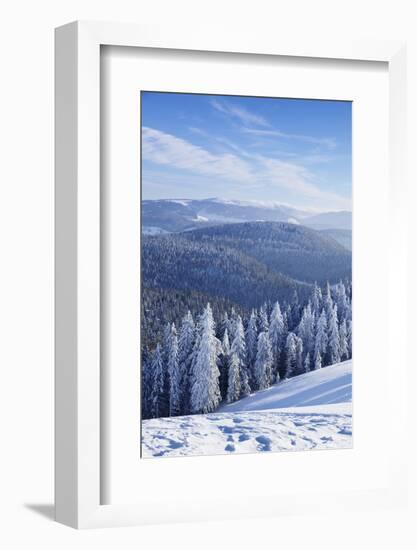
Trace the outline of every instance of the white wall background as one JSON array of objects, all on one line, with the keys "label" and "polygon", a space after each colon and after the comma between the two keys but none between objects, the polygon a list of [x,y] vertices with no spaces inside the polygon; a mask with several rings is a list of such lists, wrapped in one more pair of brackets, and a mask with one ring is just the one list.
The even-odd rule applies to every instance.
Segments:
[{"label": "white wall background", "polygon": [[[370,544],[380,550],[391,548],[411,549],[417,547],[417,537],[414,528],[416,509],[375,513],[371,509],[368,516],[331,516],[285,517],[280,519],[197,525],[158,526],[100,531],[77,532],[52,522],[53,476],[53,28],[75,19],[84,19],[191,25],[210,24],[215,35],[217,24],[246,27],[251,34],[269,29],[281,35],[308,34],[388,37],[409,39],[409,150],[410,214],[416,201],[417,171],[415,167],[417,108],[417,48],[416,17],[412,0],[286,0],[228,0],[212,0],[205,2],[194,0],[70,0],[13,0],[2,6],[0,24],[1,57],[0,116],[1,155],[0,160],[0,263],[0,546],[6,549],[38,547],[63,550],[67,548],[139,548],[210,548],[259,547],[270,545],[292,548],[349,549]],[[410,398],[417,392],[415,356],[410,366]],[[410,249],[415,257],[416,218],[411,219]],[[416,434],[415,400],[411,400],[409,429]],[[410,262],[410,281],[416,281],[416,264]],[[415,319],[410,315],[410,337],[414,342]],[[414,475],[412,504],[416,502],[417,487]],[[417,450],[411,441],[410,456]],[[414,290],[409,304],[416,304]]]}]

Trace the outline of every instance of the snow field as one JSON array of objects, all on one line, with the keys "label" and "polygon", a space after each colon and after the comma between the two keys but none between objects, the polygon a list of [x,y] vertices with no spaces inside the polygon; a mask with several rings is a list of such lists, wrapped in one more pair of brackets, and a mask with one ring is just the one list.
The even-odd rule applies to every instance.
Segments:
[{"label": "snow field", "polygon": [[247,397],[229,405],[222,405],[217,412],[203,415],[196,415],[145,420],[142,424],[142,447],[143,457],[191,456],[278,451],[286,451],[352,448],[352,442],[352,361],[350,360],[281,382],[265,390],[254,393]]}]

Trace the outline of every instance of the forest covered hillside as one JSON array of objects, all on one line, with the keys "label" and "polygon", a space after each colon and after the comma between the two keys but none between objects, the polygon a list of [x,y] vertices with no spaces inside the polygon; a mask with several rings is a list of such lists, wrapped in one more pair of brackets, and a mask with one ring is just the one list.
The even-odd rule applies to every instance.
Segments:
[{"label": "forest covered hillside", "polygon": [[[255,307],[265,301],[278,299],[283,300],[290,298],[296,289],[302,295],[309,291],[309,285],[294,280],[255,256],[262,256],[251,240],[243,241],[228,235],[222,231],[216,235],[202,233],[198,231],[172,235],[148,236],[142,238],[142,283],[143,287],[186,290],[193,290],[225,298],[248,308]],[[230,226],[222,226],[216,229],[228,230]]]},{"label": "forest covered hillside", "polygon": [[269,269],[298,281],[323,284],[327,282],[334,283],[344,278],[351,277],[351,253],[332,237],[300,225],[280,222],[247,222],[249,223],[230,224],[191,231],[184,233],[182,237],[194,243],[209,244],[213,245],[220,251],[230,249],[236,250],[255,259]]}]

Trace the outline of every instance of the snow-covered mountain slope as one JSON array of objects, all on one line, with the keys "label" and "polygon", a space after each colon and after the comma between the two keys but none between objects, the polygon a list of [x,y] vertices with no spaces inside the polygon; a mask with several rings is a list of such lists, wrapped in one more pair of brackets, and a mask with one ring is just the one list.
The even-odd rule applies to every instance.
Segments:
[{"label": "snow-covered mountain slope", "polygon": [[352,447],[351,374],[352,364],[350,360],[342,363],[321,369],[280,383],[264,391],[256,393],[230,405],[222,406],[217,412],[210,414],[145,420],[142,424],[142,451],[144,457],[191,456],[293,450],[334,449],[348,448]]},{"label": "snow-covered mountain slope", "polygon": [[262,391],[256,392],[234,403],[224,405],[218,410],[225,412],[255,411],[293,407],[308,407],[320,405],[347,403],[352,401],[352,359],[344,362],[333,365],[280,382]]}]

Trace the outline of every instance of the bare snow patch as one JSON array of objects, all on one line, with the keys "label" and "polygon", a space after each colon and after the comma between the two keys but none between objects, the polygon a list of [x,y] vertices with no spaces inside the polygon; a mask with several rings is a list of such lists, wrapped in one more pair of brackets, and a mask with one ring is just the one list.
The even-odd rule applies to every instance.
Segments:
[{"label": "bare snow patch", "polygon": [[340,411],[321,413],[305,410],[291,412],[287,411],[274,411],[231,413],[218,413],[147,420],[143,422],[142,435],[142,449],[144,457],[215,455],[220,454],[307,450],[320,449],[333,449],[350,448],[352,444],[352,415],[344,408]]}]

